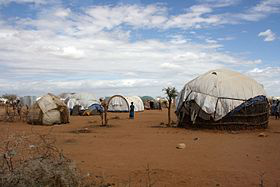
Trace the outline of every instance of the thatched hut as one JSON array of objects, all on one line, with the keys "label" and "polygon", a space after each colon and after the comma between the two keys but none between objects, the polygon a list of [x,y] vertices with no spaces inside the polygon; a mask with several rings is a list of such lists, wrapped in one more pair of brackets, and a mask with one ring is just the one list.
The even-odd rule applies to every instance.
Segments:
[{"label": "thatched hut", "polygon": [[69,112],[67,106],[60,99],[60,98],[53,95],[49,94],[42,97],[33,104],[30,109],[27,117],[27,121],[29,124],[40,125],[45,125],[62,124],[69,123]]},{"label": "thatched hut", "polygon": [[263,86],[252,79],[246,76],[236,72],[224,69],[219,69],[217,70],[210,71],[202,75],[187,83],[182,90],[177,98],[176,113],[178,120],[178,126],[185,127],[207,128],[230,129],[266,128],[268,124],[269,110],[269,104]]}]

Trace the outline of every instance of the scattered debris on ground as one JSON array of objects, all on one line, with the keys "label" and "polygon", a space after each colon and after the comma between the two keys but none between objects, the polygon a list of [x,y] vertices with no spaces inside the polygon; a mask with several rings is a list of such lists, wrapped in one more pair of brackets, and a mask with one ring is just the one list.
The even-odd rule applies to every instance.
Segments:
[{"label": "scattered debris on ground", "polygon": [[262,132],[263,133],[259,133],[258,137],[267,137],[268,135]]},{"label": "scattered debris on ground", "polygon": [[90,132],[92,131],[87,128],[82,128],[78,129],[71,131],[73,133],[92,133]]},{"label": "scattered debris on ground", "polygon": [[183,143],[178,143],[180,144],[177,144],[176,148],[179,149],[183,149],[187,146]]}]

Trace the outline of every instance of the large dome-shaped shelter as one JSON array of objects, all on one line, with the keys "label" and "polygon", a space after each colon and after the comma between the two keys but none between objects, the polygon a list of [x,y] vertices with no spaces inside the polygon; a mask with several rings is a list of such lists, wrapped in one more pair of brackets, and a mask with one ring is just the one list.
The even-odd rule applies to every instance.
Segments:
[{"label": "large dome-shaped shelter", "polygon": [[237,72],[225,69],[219,69],[210,71],[202,75],[187,83],[181,91],[177,98],[176,105],[176,113],[178,120],[178,126],[187,127],[230,129],[266,128],[268,124],[269,106],[265,91],[262,85],[250,78]]},{"label": "large dome-shaped shelter", "polygon": [[144,111],[144,106],[143,102],[140,97],[136,96],[129,96],[115,95],[111,97],[108,102],[108,111],[111,112],[129,112],[129,109],[132,101],[135,107],[135,112]]}]

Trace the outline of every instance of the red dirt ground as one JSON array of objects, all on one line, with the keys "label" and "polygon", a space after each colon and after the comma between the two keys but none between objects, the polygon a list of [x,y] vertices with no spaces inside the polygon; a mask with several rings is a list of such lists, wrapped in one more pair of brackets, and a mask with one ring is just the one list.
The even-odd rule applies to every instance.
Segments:
[{"label": "red dirt ground", "polygon": [[[0,122],[2,138],[9,128],[9,132],[31,132],[31,127],[35,132],[46,133],[52,129],[51,134],[55,136],[59,148],[63,149],[64,153],[73,160],[85,173],[89,172],[93,176],[97,176],[102,177],[105,181],[116,184],[114,186],[124,186],[128,184],[131,186],[145,186],[148,182],[157,186],[259,186],[262,177],[265,186],[275,186],[280,185],[280,120],[270,119],[269,128],[265,130],[243,131],[235,133],[209,130],[189,130],[177,128],[163,128],[159,127],[160,123],[167,121],[167,110],[162,111],[148,111],[137,113],[135,120],[128,120],[128,113],[109,113],[109,124],[112,126],[107,128],[97,126],[101,124],[99,116],[79,117],[70,117],[70,124],[50,127],[48,126],[32,126],[22,122],[12,123],[8,123]],[[92,132],[88,133],[73,133],[75,130],[86,127]],[[178,143],[186,143],[186,149],[176,149]],[[258,137],[259,132],[263,132],[269,136],[266,137]],[[116,115],[120,118],[116,120]],[[172,116],[174,120],[177,118]]]}]

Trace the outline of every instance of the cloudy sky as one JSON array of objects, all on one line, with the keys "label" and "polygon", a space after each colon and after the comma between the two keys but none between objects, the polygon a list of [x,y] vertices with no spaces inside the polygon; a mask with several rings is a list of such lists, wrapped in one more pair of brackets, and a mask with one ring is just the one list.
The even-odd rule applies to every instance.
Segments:
[{"label": "cloudy sky", "polygon": [[92,92],[99,96],[111,95],[119,93],[126,95],[162,95],[162,88],[171,85],[180,90],[188,81],[209,70],[219,68],[226,68],[238,71],[254,78],[264,85],[268,95],[280,95],[280,0],[161,0],[157,1],[147,0],[122,0],[118,1],[108,0],[0,0],[0,94],[9,93],[15,93],[19,95],[38,95],[50,92],[57,94],[64,92]]}]

